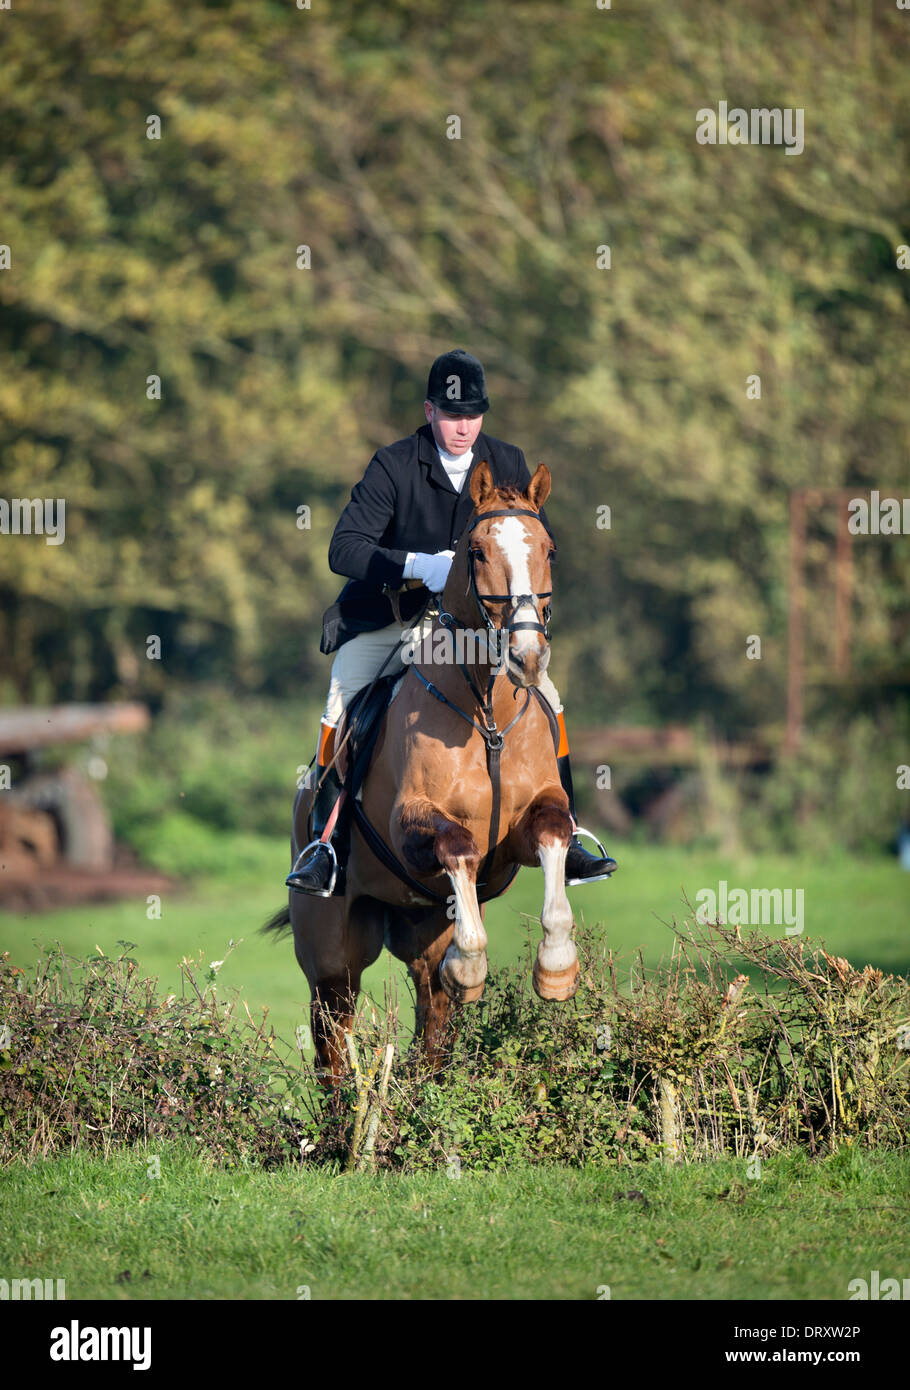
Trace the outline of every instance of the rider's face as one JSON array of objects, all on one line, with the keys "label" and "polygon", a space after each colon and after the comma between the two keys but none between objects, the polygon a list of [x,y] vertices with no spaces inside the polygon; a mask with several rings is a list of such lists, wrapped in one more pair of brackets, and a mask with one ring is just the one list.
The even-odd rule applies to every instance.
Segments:
[{"label": "rider's face", "polygon": [[483,415],[463,416],[451,415],[425,400],[425,412],[427,421],[431,424],[437,444],[452,455],[462,455],[473,446],[482,427]]}]

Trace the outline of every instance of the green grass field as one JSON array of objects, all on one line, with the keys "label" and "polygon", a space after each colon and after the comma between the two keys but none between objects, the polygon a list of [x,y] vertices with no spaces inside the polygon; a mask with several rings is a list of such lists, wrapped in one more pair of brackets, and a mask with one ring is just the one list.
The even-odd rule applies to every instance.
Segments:
[{"label": "green grass field", "polygon": [[756,1179],[747,1179],[745,1164],[728,1160],[681,1170],[652,1162],[638,1167],[573,1171],[523,1166],[493,1174],[337,1176],[317,1171],[223,1171],[176,1147],[157,1146],[161,1177],[149,1177],[149,1154],[124,1151],[107,1160],[75,1156],[6,1172],[0,1195],[0,1267],[21,1277],[65,1277],[67,1299],[297,1299],[307,1287],[311,1299],[597,1299],[606,1284],[613,1299],[846,1299],[850,1279],[906,1272],[910,1164],[905,1157],[844,1152],[815,1164],[798,1155],[767,1162]]},{"label": "green grass field", "polygon": [[[526,1298],[595,1299],[605,1285],[614,1299],[845,1299],[849,1281],[875,1269],[900,1278],[907,1271],[910,1157],[845,1150],[815,1163],[800,1154],[776,1156],[751,1179],[744,1161],[726,1160],[678,1169],[657,1163],[582,1170],[520,1166],[493,1173],[340,1176],[327,1170],[221,1170],[175,1144],[99,1157],[80,1154],[5,1170],[0,1191],[0,1262],[19,1277],[66,1277],[68,1298],[297,1298],[305,1286],[313,1299],[396,1298]],[[268,1006],[270,1021],[285,1040],[306,1014],[308,991],[289,943],[259,937],[256,927],[284,899],[285,845],[272,840],[224,835],[196,885],[163,900],[160,920],[148,920],[144,900],[25,917],[0,916],[0,947],[26,968],[36,959],[37,944],[58,941],[71,954],[117,953],[117,940],[136,942],[140,966],[167,987],[179,986],[179,960],[202,951],[205,962],[223,959],[230,939],[238,943],[219,976],[219,990],[239,988],[254,1013]],[[622,868],[611,882],[571,891],[577,919],[600,924],[606,939],[628,962],[638,949],[652,967],[668,956],[674,939],[665,923],[686,913],[683,896],[726,879],[731,886],[803,888],[807,936],[859,966],[869,962],[895,974],[910,971],[910,878],[891,861],[726,860],[719,855],[627,846],[615,849]],[[543,876],[524,870],[511,893],[487,909],[491,967],[529,958],[540,929],[524,915],[539,912]],[[403,969],[385,954],[369,974],[368,989],[380,1003],[386,981],[403,982]],[[151,1157],[160,1158],[160,1178],[148,1176]],[[171,852],[166,840],[154,848],[156,860]]]}]

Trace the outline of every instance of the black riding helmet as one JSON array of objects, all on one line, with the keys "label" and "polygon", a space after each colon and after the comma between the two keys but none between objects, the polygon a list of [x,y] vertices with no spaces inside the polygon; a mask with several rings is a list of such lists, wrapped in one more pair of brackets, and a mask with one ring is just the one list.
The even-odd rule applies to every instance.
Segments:
[{"label": "black riding helmet", "polygon": [[455,349],[440,356],[433,362],[429,374],[426,399],[451,415],[482,415],[491,408],[486,393],[485,373],[481,362],[463,349]]}]

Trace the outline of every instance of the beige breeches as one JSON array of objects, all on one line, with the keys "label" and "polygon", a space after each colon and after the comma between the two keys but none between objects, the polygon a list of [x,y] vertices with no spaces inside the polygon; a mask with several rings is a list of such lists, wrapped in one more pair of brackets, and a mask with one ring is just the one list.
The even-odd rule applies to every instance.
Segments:
[{"label": "beige breeches", "polygon": [[[360,688],[370,683],[389,653],[399,646],[407,653],[407,648],[402,644],[419,642],[431,632],[432,619],[426,616],[420,624],[408,628],[394,623],[382,629],[359,634],[345,643],[337,652],[333,662],[328,696],[323,717],[324,722],[335,726],[348,702]],[[540,690],[555,712],[559,713],[562,707],[558,691],[546,673],[540,681]],[[408,664],[397,654],[387,665],[383,674],[402,673]]]}]

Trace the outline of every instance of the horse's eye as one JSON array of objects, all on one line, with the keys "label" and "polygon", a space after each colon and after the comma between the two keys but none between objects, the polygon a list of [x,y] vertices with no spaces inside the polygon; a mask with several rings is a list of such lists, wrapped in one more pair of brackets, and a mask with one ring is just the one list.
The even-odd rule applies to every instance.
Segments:
[{"label": "horse's eye", "polygon": [[556,548],[549,550],[548,559],[551,565],[553,562],[554,564],[557,554]]},{"label": "horse's eye", "polygon": [[484,561],[485,559],[484,553],[481,550],[475,549],[471,551],[472,558],[476,561]]}]

